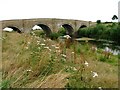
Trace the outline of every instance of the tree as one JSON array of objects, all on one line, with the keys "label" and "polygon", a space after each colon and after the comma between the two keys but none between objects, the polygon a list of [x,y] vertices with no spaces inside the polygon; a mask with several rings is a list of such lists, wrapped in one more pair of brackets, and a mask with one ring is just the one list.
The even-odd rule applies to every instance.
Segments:
[{"label": "tree", "polygon": [[101,20],[98,20],[96,21],[98,25],[99,24],[101,23]]},{"label": "tree", "polygon": [[117,20],[119,18],[115,15],[113,15],[112,20]]}]

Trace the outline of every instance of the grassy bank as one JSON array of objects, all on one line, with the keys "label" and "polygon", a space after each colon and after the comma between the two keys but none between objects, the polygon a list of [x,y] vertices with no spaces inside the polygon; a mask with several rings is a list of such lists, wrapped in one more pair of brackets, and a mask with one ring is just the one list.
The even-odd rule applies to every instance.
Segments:
[{"label": "grassy bank", "polygon": [[[8,87],[17,88],[47,88],[98,88],[100,87],[105,88],[117,88],[118,86],[118,56],[111,55],[111,58],[108,59],[104,57],[104,55],[100,49],[94,52],[90,49],[93,45],[87,42],[85,43],[79,43],[75,42],[68,48],[66,48],[64,43],[60,44],[60,42],[58,41],[54,41],[50,39],[46,38],[40,38],[35,35],[20,34],[15,32],[11,32],[11,33],[7,32],[3,32],[2,43],[2,64],[3,70],[2,68],[3,75],[3,79],[1,87],[4,88],[10,88]],[[98,74],[96,75],[96,77],[94,73]]]}]

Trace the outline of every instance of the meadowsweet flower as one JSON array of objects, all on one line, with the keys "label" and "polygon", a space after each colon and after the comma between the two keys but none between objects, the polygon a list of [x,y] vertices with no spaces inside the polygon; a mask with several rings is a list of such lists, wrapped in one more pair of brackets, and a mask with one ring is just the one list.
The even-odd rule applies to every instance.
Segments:
[{"label": "meadowsweet flower", "polygon": [[48,50],[51,51],[50,47]]},{"label": "meadowsweet flower", "polygon": [[66,58],[66,55],[65,54],[61,54],[62,56]]},{"label": "meadowsweet flower", "polygon": [[30,69],[27,69],[29,70],[25,70],[28,72],[34,72]]},{"label": "meadowsweet flower", "polygon": [[42,46],[45,46],[45,44],[43,43],[39,44]]},{"label": "meadowsweet flower", "polygon": [[37,48],[40,49],[40,47]]},{"label": "meadowsweet flower", "polygon": [[66,61],[66,59],[64,58],[61,60]]},{"label": "meadowsweet flower", "polygon": [[49,47],[44,47],[45,49],[49,49]]},{"label": "meadowsweet flower", "polygon": [[59,49],[59,47],[55,47],[55,49]]},{"label": "meadowsweet flower", "polygon": [[99,77],[98,76],[97,72],[90,71],[93,73],[93,78],[95,77]]},{"label": "meadowsweet flower", "polygon": [[29,44],[30,44],[30,42],[26,43]]},{"label": "meadowsweet flower", "polygon": [[34,38],[38,39],[39,38],[35,35],[34,34]]},{"label": "meadowsweet flower", "polygon": [[40,43],[40,41],[37,41],[37,43]]},{"label": "meadowsweet flower", "polygon": [[52,47],[56,47],[56,45],[51,45]]},{"label": "meadowsweet flower", "polygon": [[28,49],[28,47],[25,47],[25,49]]},{"label": "meadowsweet flower", "polygon": [[43,39],[44,42],[47,40]]},{"label": "meadowsweet flower", "polygon": [[91,50],[92,48],[92,51],[97,51],[97,47],[96,46],[92,46]]},{"label": "meadowsweet flower", "polygon": [[85,65],[88,66],[88,62],[86,61],[85,60]]},{"label": "meadowsweet flower", "polygon": [[48,47],[44,47],[44,48],[49,50],[50,51],[52,50]]},{"label": "meadowsweet flower", "polygon": [[74,52],[71,53],[74,54]]},{"label": "meadowsweet flower", "polygon": [[99,90],[103,90],[102,87],[98,87]]},{"label": "meadowsweet flower", "polygon": [[34,37],[35,33],[33,32],[31,32]]},{"label": "meadowsweet flower", "polygon": [[0,37],[0,40],[5,40],[5,37]]},{"label": "meadowsweet flower", "polygon": [[51,41],[51,39],[46,39],[49,41]]},{"label": "meadowsweet flower", "polygon": [[37,37],[36,35],[36,39],[39,39],[38,35]]},{"label": "meadowsweet flower", "polygon": [[36,33],[32,32],[32,35],[35,36],[35,34]]},{"label": "meadowsweet flower", "polygon": [[60,53],[61,51],[60,50],[56,50],[56,52]]},{"label": "meadowsweet flower", "polygon": [[74,66],[73,69],[74,71],[78,71],[77,70]]}]

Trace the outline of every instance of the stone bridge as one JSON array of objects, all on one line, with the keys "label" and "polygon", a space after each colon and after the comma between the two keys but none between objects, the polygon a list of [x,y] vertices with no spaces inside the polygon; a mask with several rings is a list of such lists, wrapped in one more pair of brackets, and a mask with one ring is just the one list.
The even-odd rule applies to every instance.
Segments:
[{"label": "stone bridge", "polygon": [[5,27],[11,28],[16,31],[21,32],[29,33],[35,25],[41,26],[40,27],[45,31],[46,35],[48,35],[53,32],[57,32],[59,31],[61,27],[65,28],[67,34],[71,35],[77,31],[79,30],[77,29],[84,27],[88,27],[92,25],[95,25],[95,23],[89,21],[75,20],[67,19],[63,19],[47,18],[37,18],[35,19],[22,19],[10,20],[6,20],[0,21],[2,23],[0,23],[2,27],[2,29],[7,28]]}]

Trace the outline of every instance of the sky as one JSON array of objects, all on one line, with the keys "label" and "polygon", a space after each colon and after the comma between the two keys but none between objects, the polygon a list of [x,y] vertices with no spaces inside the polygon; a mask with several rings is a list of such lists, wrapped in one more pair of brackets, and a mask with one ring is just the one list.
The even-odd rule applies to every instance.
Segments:
[{"label": "sky", "polygon": [[118,3],[120,0],[1,0],[0,3],[0,20],[18,19],[22,19],[37,18],[52,18],[69,19],[73,19],[89,21],[94,21],[101,20],[103,22],[108,21],[112,21],[112,19],[111,19],[113,15],[117,15],[118,17]]}]

